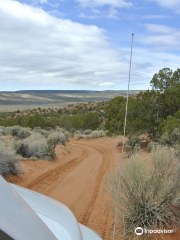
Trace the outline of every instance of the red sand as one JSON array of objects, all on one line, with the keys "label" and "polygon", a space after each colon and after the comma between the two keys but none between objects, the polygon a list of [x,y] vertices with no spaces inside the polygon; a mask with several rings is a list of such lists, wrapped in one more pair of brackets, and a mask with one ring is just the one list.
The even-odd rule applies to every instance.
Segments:
[{"label": "red sand", "polygon": [[[108,174],[112,171],[114,167],[120,165],[121,154],[118,147],[116,147],[118,142],[123,140],[120,138],[111,139],[109,138],[98,138],[100,139],[84,140],[76,140],[72,139],[67,145],[67,147],[58,146],[56,149],[57,155],[55,160],[51,162],[40,160],[42,161],[24,161],[21,163],[25,174],[21,174],[17,176],[10,175],[7,180],[16,184],[44,194],[53,198],[63,203],[72,210],[79,222],[93,229],[99,233],[104,240],[108,240],[109,234],[114,222],[114,217],[106,202],[110,201],[108,194],[105,191],[104,183]],[[175,234],[165,234],[163,237],[168,240],[175,240],[180,239],[180,235],[179,232]],[[144,151],[141,155],[141,157],[148,157],[148,153]]]}]

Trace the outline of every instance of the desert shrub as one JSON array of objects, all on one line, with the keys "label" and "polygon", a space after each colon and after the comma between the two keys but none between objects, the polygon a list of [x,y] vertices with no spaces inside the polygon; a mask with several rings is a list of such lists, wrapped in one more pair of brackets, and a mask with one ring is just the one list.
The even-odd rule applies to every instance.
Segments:
[{"label": "desert shrub", "polygon": [[24,157],[30,158],[31,157],[35,157],[43,159],[47,154],[47,151],[48,147],[46,139],[40,134],[39,133],[35,133],[30,136],[30,137],[25,139],[21,141],[20,141],[14,145],[14,148],[17,154],[21,154]]},{"label": "desert shrub", "polygon": [[65,136],[65,134],[60,132],[54,132],[50,133],[48,137],[48,141],[52,139],[53,142],[57,142],[57,144],[61,144],[65,146],[67,141],[68,141],[68,136]]},{"label": "desert shrub", "polygon": [[91,133],[89,134],[79,133],[81,132],[77,131],[75,133],[75,138],[80,139],[82,138],[87,139],[97,138],[101,137],[105,137],[106,135],[106,133],[104,131],[100,130],[94,130],[96,131],[91,131]]},{"label": "desert shrub", "polygon": [[34,127],[33,129],[33,133],[34,132],[42,133],[42,131],[41,127]]},{"label": "desert shrub", "polygon": [[46,130],[51,132],[55,130],[51,127],[47,127]]},{"label": "desert shrub", "polygon": [[140,151],[142,142],[140,138],[136,136],[135,136],[133,137],[132,137],[127,141],[126,150],[128,157],[129,157],[133,156],[131,155],[134,154]]},{"label": "desert shrub", "polygon": [[9,127],[9,129],[10,135],[18,137],[19,139],[23,139],[26,138],[31,135],[31,133],[28,129],[20,127],[21,126],[12,126],[14,127]]},{"label": "desert shrub", "polygon": [[10,148],[6,148],[3,142],[1,140],[0,142],[0,175],[5,176],[12,173],[13,174],[15,174],[22,173],[21,169],[19,165],[19,162],[23,159],[19,156],[17,156],[14,150]]},{"label": "desert shrub", "polygon": [[70,137],[70,133],[67,131],[65,131],[64,134],[65,138],[65,142],[68,142]]},{"label": "desert shrub", "polygon": [[152,142],[154,142],[158,143],[159,142],[159,138],[154,138],[153,137]]},{"label": "desert shrub", "polygon": [[0,135],[8,135],[8,131],[6,131],[6,127],[2,126],[0,126]]},{"label": "desert shrub", "polygon": [[10,135],[10,127],[5,127],[3,133],[3,135]]},{"label": "desert shrub", "polygon": [[122,146],[123,146],[123,142],[118,142],[117,147]]},{"label": "desert shrub", "polygon": [[17,125],[18,126],[14,126],[9,128],[10,130],[10,135],[15,136],[17,136],[18,133],[21,128],[21,127]]},{"label": "desert shrub", "polygon": [[88,137],[84,134],[78,133],[79,134],[75,134],[75,138],[79,139],[78,140],[82,138],[86,139]]},{"label": "desert shrub", "polygon": [[175,155],[178,161],[180,162],[180,144],[175,144],[173,147],[175,151]]},{"label": "desert shrub", "polygon": [[150,152],[153,150],[151,149],[155,149],[158,145],[158,143],[154,142],[150,142],[149,144],[148,142],[147,151]]},{"label": "desert shrub", "polygon": [[77,130],[73,133],[77,134],[80,134],[80,131]]},{"label": "desert shrub", "polygon": [[166,133],[160,138],[159,143],[160,145],[171,146],[173,145],[173,140],[170,138],[168,133]]},{"label": "desert shrub", "polygon": [[[158,146],[152,149],[151,160],[147,161],[143,161],[139,159],[138,155],[133,155],[130,161],[124,163],[121,180],[118,210],[117,215],[118,213],[116,239],[136,239],[135,233],[134,231],[136,227],[141,227],[147,229],[164,229],[164,227],[172,229],[180,228],[180,214],[179,210],[180,204],[180,170],[178,162],[175,158],[175,154],[174,150],[166,147]],[[107,190],[112,198],[111,208],[115,213],[116,207],[119,178],[119,171],[117,168],[109,177],[107,184],[106,182]],[[147,237],[144,232],[143,240]]]},{"label": "desert shrub", "polygon": [[18,131],[17,136],[19,139],[24,139],[31,135],[31,132],[24,128],[22,128]]},{"label": "desert shrub", "polygon": [[[51,132],[51,128],[47,128],[46,130],[44,129],[39,128],[41,127],[35,127],[33,130],[33,132],[42,134],[45,138],[47,138]],[[49,129],[49,130],[48,131],[48,129]]]},{"label": "desert shrub", "polygon": [[75,131],[75,128],[71,128],[70,131],[73,133],[75,133],[76,129]]},{"label": "desert shrub", "polygon": [[175,129],[172,133],[171,135],[172,139],[176,142],[180,140],[180,129],[179,128],[175,128]]},{"label": "desert shrub", "polygon": [[65,146],[66,146],[66,142],[68,141],[68,137],[64,134],[60,132],[54,132],[50,133],[47,140],[48,146],[48,151],[51,157],[54,158],[56,154],[55,153],[55,147],[58,145],[56,144],[61,144]]},{"label": "desert shrub", "polygon": [[81,127],[79,130],[80,133],[83,133],[84,131]]},{"label": "desert shrub", "polygon": [[92,134],[91,133],[92,131],[90,129],[86,129],[83,133],[86,135]]},{"label": "desert shrub", "polygon": [[106,135],[106,133],[104,131],[100,130],[94,130],[96,131],[92,131],[92,132],[89,136],[90,139],[94,138],[105,137]]}]

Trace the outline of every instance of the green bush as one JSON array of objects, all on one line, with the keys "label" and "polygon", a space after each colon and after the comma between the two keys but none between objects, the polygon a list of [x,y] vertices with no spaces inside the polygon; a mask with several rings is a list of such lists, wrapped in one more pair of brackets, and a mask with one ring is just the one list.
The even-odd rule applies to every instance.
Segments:
[{"label": "green bush", "polygon": [[161,145],[172,146],[173,144],[173,140],[170,138],[168,133],[166,133],[160,138],[159,143]]},{"label": "green bush", "polygon": [[[180,204],[180,170],[178,161],[175,158],[175,154],[174,150],[166,147],[158,146],[152,149],[152,159],[147,162],[139,159],[138,155],[132,156],[131,160],[124,163],[121,181],[119,200],[116,239],[137,239],[134,231],[136,227],[140,227],[148,229],[161,229],[168,228],[173,229],[180,228],[180,214],[179,210]],[[116,207],[119,177],[119,171],[117,168],[109,177],[107,184],[106,182],[107,189],[112,198],[111,208],[115,213]],[[149,235],[144,233],[143,239]]]},{"label": "green bush", "polygon": [[172,139],[176,142],[179,142],[180,138],[180,129],[179,128],[175,128],[171,135]]},{"label": "green bush", "polygon": [[128,157],[129,157],[133,156],[131,155],[140,151],[142,142],[140,138],[136,136],[134,137],[132,137],[127,141],[126,146],[126,150]]},{"label": "green bush", "polygon": [[159,132],[162,134],[168,133],[169,135],[173,133],[172,132],[177,128],[180,128],[180,119],[170,116],[169,117],[168,115],[167,120],[162,120],[159,125]]},{"label": "green bush", "polygon": [[3,142],[0,141],[0,175],[5,176],[12,173],[13,174],[17,174],[22,173],[19,163],[22,159],[20,156],[17,156],[14,150],[10,148],[6,148],[6,147]]}]

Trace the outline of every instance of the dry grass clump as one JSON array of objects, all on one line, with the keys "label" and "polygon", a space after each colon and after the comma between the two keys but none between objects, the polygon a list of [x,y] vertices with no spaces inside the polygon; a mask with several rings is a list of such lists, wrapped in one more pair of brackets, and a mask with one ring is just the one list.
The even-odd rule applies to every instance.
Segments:
[{"label": "dry grass clump", "polygon": [[[85,131],[87,130],[84,131],[85,133],[75,132],[75,138],[80,139],[80,138],[89,139],[95,138],[104,137],[106,136],[106,132],[102,130],[95,130],[90,132],[89,130],[86,132]],[[89,133],[88,135],[87,133],[88,131]]]},{"label": "dry grass clump", "polygon": [[[180,227],[180,213],[179,209],[180,205],[180,169],[178,161],[175,158],[175,151],[172,149],[160,146],[155,146],[157,147],[152,149],[152,158],[149,162],[140,160],[138,155],[134,155],[128,162],[124,163],[121,182],[118,211],[118,221],[116,235],[116,239],[135,239],[139,237],[135,233],[135,228],[140,227],[148,229],[176,229]],[[118,169],[109,176],[109,179],[106,185],[112,199],[111,209],[115,212],[116,207],[119,173]],[[144,234],[144,239],[148,236]]]},{"label": "dry grass clump", "polygon": [[19,165],[19,163],[22,159],[21,157],[17,156],[14,150],[10,148],[7,148],[4,144],[4,143],[0,141],[0,175],[5,176],[11,173],[14,174],[22,173],[21,169]]}]

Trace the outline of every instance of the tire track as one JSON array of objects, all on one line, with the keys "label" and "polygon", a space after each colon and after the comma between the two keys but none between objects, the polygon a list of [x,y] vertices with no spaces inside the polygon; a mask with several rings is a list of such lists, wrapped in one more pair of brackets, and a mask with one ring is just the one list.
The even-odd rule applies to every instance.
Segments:
[{"label": "tire track", "polygon": [[80,156],[71,160],[67,163],[62,166],[59,167],[51,170],[50,171],[45,173],[39,177],[34,181],[27,186],[26,187],[32,190],[42,193],[46,195],[49,195],[52,190],[72,171],[86,158],[88,157],[89,153],[89,152],[86,148],[78,146],[82,149],[82,152]]},{"label": "tire track", "polygon": [[[85,225],[91,226],[92,223],[96,228],[96,232],[97,230],[104,239],[105,236],[107,231],[107,227],[109,214],[110,212],[106,202],[104,201],[103,203],[104,191],[99,195],[99,190],[104,188],[100,186],[103,184],[103,178],[106,176],[110,169],[110,163],[111,165],[114,161],[112,153],[106,148],[101,146],[96,146],[90,145],[92,146],[87,145],[97,150],[103,157],[103,160],[100,166],[98,171],[94,189],[95,189],[91,199],[84,209],[79,218],[78,221],[79,222]],[[97,202],[99,208],[98,210],[98,214],[95,214],[94,209]]]}]

